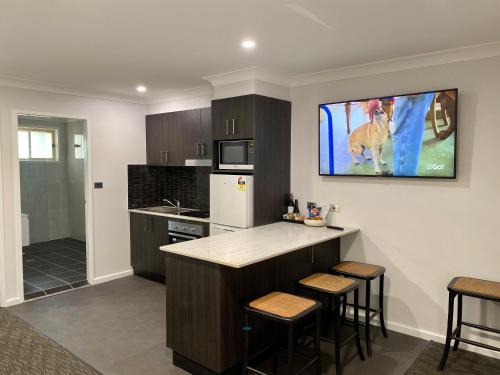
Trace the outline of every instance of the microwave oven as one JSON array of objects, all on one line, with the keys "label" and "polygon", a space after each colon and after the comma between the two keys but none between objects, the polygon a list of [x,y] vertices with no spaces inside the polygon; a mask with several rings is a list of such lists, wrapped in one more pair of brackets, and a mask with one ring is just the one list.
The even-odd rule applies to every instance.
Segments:
[{"label": "microwave oven", "polygon": [[254,160],[255,146],[253,140],[239,140],[237,141],[219,141],[218,145],[219,159],[219,170],[254,170]]}]

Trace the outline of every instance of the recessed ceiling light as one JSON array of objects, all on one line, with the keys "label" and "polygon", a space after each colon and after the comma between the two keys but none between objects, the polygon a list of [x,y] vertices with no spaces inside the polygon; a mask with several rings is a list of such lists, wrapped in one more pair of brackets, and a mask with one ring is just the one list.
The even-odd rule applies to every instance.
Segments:
[{"label": "recessed ceiling light", "polygon": [[144,85],[141,85],[137,86],[136,90],[141,93],[143,93],[147,91],[147,89]]},{"label": "recessed ceiling light", "polygon": [[242,47],[246,49],[250,49],[255,48],[256,44],[257,43],[253,40],[247,39],[248,40],[244,40],[241,44]]}]

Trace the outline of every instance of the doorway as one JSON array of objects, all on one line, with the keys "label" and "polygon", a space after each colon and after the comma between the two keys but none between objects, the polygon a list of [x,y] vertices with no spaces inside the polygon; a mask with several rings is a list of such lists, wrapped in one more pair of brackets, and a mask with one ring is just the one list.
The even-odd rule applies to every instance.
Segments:
[{"label": "doorway", "polygon": [[87,150],[86,141],[86,120],[28,114],[18,114],[18,151],[20,179],[21,218],[24,300],[42,297],[87,285],[87,243],[85,201],[85,182]]}]

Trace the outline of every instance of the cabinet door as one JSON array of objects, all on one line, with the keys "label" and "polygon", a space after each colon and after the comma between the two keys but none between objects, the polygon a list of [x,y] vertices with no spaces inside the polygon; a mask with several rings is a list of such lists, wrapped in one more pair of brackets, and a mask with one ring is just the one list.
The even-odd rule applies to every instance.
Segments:
[{"label": "cabinet door", "polygon": [[226,99],[220,99],[212,101],[212,135],[214,140],[232,139],[230,132],[230,123],[233,116],[233,110],[232,112],[233,104],[233,98],[228,98]]},{"label": "cabinet door", "polygon": [[139,274],[144,272],[147,267],[146,256],[146,252],[149,245],[149,215],[130,213],[130,233],[131,255],[131,264],[134,270],[134,273]]},{"label": "cabinet door", "polygon": [[163,163],[162,158],[163,145],[162,144],[162,114],[157,114],[155,115],[150,115],[146,116],[146,137],[147,159],[147,165],[160,165]]},{"label": "cabinet door", "polygon": [[213,154],[212,153],[213,144],[212,133],[212,110],[209,106],[208,108],[201,108],[201,136],[200,145],[201,153],[200,157],[203,159],[211,159]]},{"label": "cabinet door", "polygon": [[168,219],[164,217],[150,215],[152,221],[151,228],[149,246],[146,257],[147,267],[150,273],[164,277],[165,273],[165,267],[164,252],[159,249],[160,247],[168,244]]},{"label": "cabinet door", "polygon": [[230,126],[231,139],[254,139],[254,133],[255,95],[245,95],[247,96],[234,97],[232,103],[232,116]]},{"label": "cabinet door", "polygon": [[193,159],[200,158],[202,150],[201,143],[202,134],[201,133],[201,109],[195,109],[186,111],[180,112],[181,118],[181,125],[179,134],[181,142],[180,144],[181,148],[179,157],[180,156],[182,160],[182,165],[185,165],[185,159]]},{"label": "cabinet door", "polygon": [[162,135],[162,141],[164,153],[164,160],[163,165],[174,166],[179,166],[184,165],[184,160],[181,154],[183,145],[185,141],[182,136],[184,116],[178,112],[172,112],[163,114]]}]

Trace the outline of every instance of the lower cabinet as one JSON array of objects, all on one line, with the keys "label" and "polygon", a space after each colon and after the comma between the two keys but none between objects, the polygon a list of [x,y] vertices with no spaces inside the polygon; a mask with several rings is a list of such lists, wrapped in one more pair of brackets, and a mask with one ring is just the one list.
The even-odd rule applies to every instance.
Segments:
[{"label": "lower cabinet", "polygon": [[135,213],[130,213],[130,232],[131,254],[131,264],[135,275],[141,276],[146,278],[160,282],[165,283],[165,269],[164,252],[158,249],[159,247],[168,244],[168,219],[164,217],[159,216]]}]

